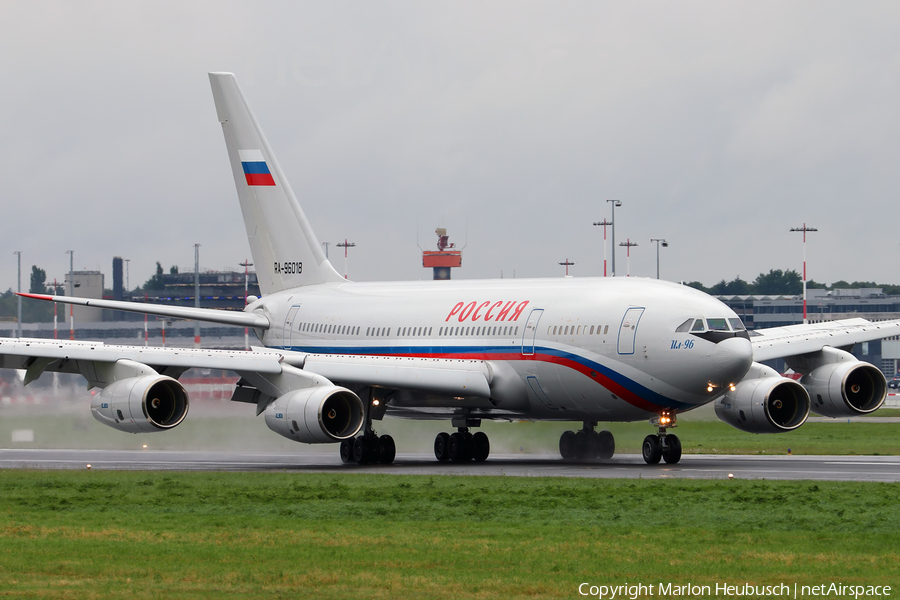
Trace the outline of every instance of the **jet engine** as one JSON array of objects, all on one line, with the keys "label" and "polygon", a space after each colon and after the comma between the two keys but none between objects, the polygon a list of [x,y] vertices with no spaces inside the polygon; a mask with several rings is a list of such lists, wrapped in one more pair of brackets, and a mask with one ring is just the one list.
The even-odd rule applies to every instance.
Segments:
[{"label": "jet engine", "polygon": [[337,386],[323,386],[295,390],[280,396],[265,409],[265,420],[268,427],[277,433],[292,440],[307,443],[321,443],[336,442],[351,438],[361,429],[364,419],[364,410],[363,403],[356,394],[345,388]]},{"label": "jet engine", "polygon": [[859,361],[824,365],[803,376],[800,381],[806,388],[810,395],[812,403],[811,410],[817,414],[829,417],[847,417],[868,414],[880,408],[886,398],[887,386],[886,380],[882,372],[871,364]]},{"label": "jet engine", "polygon": [[181,383],[171,377],[156,375],[137,376],[114,381],[93,397],[91,409],[93,416],[102,423],[120,431],[132,433],[154,432],[168,430],[180,424],[188,413],[189,405],[187,392]]},{"label": "jet engine", "polygon": [[718,417],[725,422],[740,430],[753,433],[780,433],[794,430],[805,422],[810,412],[810,399],[805,387],[791,379],[783,377],[774,370],[755,362],[745,378],[715,403],[715,410]]}]

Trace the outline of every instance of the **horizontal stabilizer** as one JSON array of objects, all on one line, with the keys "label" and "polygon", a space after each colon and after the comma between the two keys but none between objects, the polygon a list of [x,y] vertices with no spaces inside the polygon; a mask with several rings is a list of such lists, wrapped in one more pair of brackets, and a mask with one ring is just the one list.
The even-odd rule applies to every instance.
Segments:
[{"label": "horizontal stabilizer", "polygon": [[268,318],[262,315],[254,313],[187,307],[164,306],[156,304],[131,302],[97,299],[25,293],[20,293],[19,296],[41,300],[115,310],[134,312],[181,319],[193,320],[260,329],[268,329],[270,325]]}]

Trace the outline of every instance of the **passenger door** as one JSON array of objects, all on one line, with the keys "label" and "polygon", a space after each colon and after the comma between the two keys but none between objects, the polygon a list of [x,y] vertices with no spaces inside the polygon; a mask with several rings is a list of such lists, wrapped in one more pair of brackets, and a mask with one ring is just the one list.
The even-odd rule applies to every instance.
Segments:
[{"label": "passenger door", "polygon": [[536,308],[531,310],[523,332],[522,347],[522,355],[533,355],[535,347],[535,338],[539,320],[543,312],[543,309]]},{"label": "passenger door", "polygon": [[296,318],[297,313],[300,307],[299,304],[291,307],[284,322],[283,333],[283,338],[282,347],[289,350],[291,347],[293,324]]},{"label": "passenger door", "polygon": [[626,312],[624,316],[619,329],[617,347],[618,354],[623,355],[629,355],[634,354],[634,347],[636,330],[642,315],[645,309],[641,308],[629,308]]}]

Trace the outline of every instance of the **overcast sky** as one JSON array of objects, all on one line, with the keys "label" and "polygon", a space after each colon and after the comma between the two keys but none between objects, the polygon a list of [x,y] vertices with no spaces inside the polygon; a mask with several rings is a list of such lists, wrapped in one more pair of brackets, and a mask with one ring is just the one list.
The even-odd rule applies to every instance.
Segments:
[{"label": "overcast sky", "polygon": [[[193,244],[201,243],[201,268],[234,268],[250,254],[206,72],[233,71],[321,241],[355,243],[348,262],[351,280],[430,279],[417,247],[434,248],[436,226],[448,227],[452,242],[468,244],[454,278],[562,276],[564,259],[570,259],[574,276],[602,275],[602,229],[591,222],[611,217],[607,198],[622,200],[616,215],[617,242],[632,239],[631,275],[655,277],[656,251],[649,238],[666,238],[670,246],[661,250],[662,278],[712,283],[737,276],[752,280],[762,271],[802,267],[802,237],[788,230],[806,223],[819,229],[808,238],[809,277],[821,282],[856,279],[900,283],[900,202],[900,4],[893,2],[315,2],[4,2],[0,11],[0,192],[2,196],[0,288],[16,287],[16,249],[22,252],[24,289],[33,263],[61,280],[69,268],[66,250],[74,250],[75,268],[102,270],[110,288],[112,256],[129,258],[132,288],[152,275],[156,263],[193,268]],[[620,275],[627,271],[624,248],[617,253]],[[344,261],[330,254],[340,272]]]}]

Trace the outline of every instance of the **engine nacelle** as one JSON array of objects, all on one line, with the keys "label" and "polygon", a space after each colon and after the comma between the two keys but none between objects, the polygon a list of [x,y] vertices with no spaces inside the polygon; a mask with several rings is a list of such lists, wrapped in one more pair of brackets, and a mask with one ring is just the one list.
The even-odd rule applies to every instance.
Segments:
[{"label": "engine nacelle", "polygon": [[820,415],[831,417],[848,417],[871,413],[881,407],[887,396],[887,382],[882,372],[873,365],[858,360],[854,362],[844,362],[825,365],[815,369],[800,380],[810,394],[812,404],[811,410]]},{"label": "engine nacelle", "polygon": [[363,426],[364,418],[364,410],[363,403],[356,394],[345,388],[337,386],[324,386],[295,390],[280,396],[265,409],[265,420],[268,427],[277,433],[291,440],[307,443],[322,443],[337,442],[355,436]]},{"label": "engine nacelle", "polygon": [[745,378],[715,403],[715,412],[720,419],[738,429],[753,433],[781,433],[795,430],[805,422],[810,412],[810,398],[804,386],[793,380],[783,377],[774,370],[755,362]]},{"label": "engine nacelle", "polygon": [[102,423],[118,430],[131,433],[155,432],[168,430],[180,424],[187,415],[189,407],[188,395],[182,384],[171,377],[156,375],[147,375],[122,379],[109,384],[93,398],[91,409],[93,416]]}]

